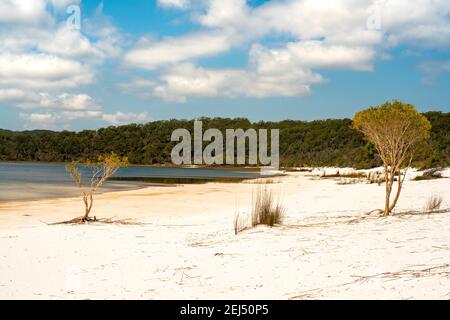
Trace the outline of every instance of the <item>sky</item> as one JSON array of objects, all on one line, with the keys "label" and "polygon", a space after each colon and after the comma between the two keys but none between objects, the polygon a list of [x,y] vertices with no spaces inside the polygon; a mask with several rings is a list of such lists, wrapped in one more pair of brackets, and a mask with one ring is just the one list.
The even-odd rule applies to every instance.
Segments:
[{"label": "sky", "polygon": [[351,117],[356,111],[394,99],[414,104],[419,111],[450,111],[450,0],[133,0],[0,0],[0,128],[14,130],[48,129],[55,130],[79,130],[167,119],[191,119],[201,117],[246,117],[253,121],[293,119],[304,120]]}]

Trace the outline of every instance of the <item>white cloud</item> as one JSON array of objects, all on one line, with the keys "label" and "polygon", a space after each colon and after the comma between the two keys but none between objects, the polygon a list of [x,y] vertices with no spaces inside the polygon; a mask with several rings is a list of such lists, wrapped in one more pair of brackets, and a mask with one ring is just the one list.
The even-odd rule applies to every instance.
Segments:
[{"label": "white cloud", "polygon": [[431,1],[427,0],[398,0],[394,1],[390,0],[380,1],[381,25],[382,30],[386,32],[389,41],[395,45],[403,43],[419,46],[445,47],[450,45],[450,2],[446,0],[435,0]]},{"label": "white cloud", "polygon": [[145,112],[139,113],[129,113],[117,112],[114,114],[103,114],[102,119],[103,117],[103,120],[108,122],[114,125],[117,125],[133,123],[144,123],[150,121],[151,121],[151,117]]},{"label": "white cloud", "polygon": [[49,113],[33,113],[29,114],[25,113],[20,113],[19,116],[25,123],[24,127],[28,129],[52,129],[58,122],[58,118],[56,115]]},{"label": "white cloud", "polygon": [[158,5],[162,7],[169,7],[180,9],[185,9],[189,7],[190,1],[188,0],[158,0]]},{"label": "white cloud", "polygon": [[55,96],[53,96],[47,93],[40,93],[40,100],[38,106],[41,108],[65,110],[78,111],[101,110],[101,106],[96,103],[93,98],[85,94],[71,94],[65,93]]},{"label": "white cloud", "polygon": [[19,116],[25,123],[24,127],[28,129],[53,129],[66,128],[70,128],[70,121],[78,119],[85,119],[98,118],[102,115],[100,111],[64,111],[62,112],[44,112],[24,113],[20,113]]},{"label": "white cloud", "polygon": [[[205,13],[198,15],[198,22],[207,27],[233,31],[236,37],[244,37],[248,39],[269,34],[288,34],[303,40],[316,40],[321,37],[329,41],[369,41],[381,45],[384,36],[391,43],[407,41],[411,44],[420,46],[425,44],[444,47],[450,43],[450,2],[446,0],[381,0],[300,0],[271,1],[252,9],[245,0],[208,0]],[[374,26],[369,25],[373,19],[379,24]]]},{"label": "white cloud", "polygon": [[200,16],[199,21],[204,25],[211,27],[218,27],[222,28],[227,27],[238,27],[244,24],[246,19],[250,14],[251,10],[246,4],[246,0],[230,0],[226,1],[208,1],[208,6],[206,14]]},{"label": "white cloud", "polygon": [[50,0],[50,2],[55,9],[65,12],[70,5],[79,5],[81,0]]},{"label": "white cloud", "polygon": [[78,119],[87,118],[98,118],[102,116],[102,112],[100,111],[86,110],[88,111],[63,111],[59,113],[60,117],[67,121]]},{"label": "white cloud", "polygon": [[287,73],[296,68],[341,68],[365,71],[372,71],[372,64],[376,55],[373,49],[369,47],[325,44],[320,41],[303,41],[288,43],[285,48],[279,49],[270,49],[257,45],[252,46],[250,53],[251,57],[258,65],[262,70],[277,69]]},{"label": "white cloud", "polygon": [[106,53],[93,43],[78,30],[73,28],[69,28],[66,24],[62,24],[60,28],[55,32],[46,34],[45,38],[39,40],[36,44],[37,48],[42,52],[66,57],[72,57],[98,59],[102,59],[106,58]]},{"label": "white cloud", "polygon": [[83,65],[77,61],[66,59],[51,55],[43,54],[0,54],[0,85],[6,87],[23,87],[40,89],[45,88],[65,88],[76,87],[82,85],[90,84],[93,80],[93,71],[88,67]]},{"label": "white cloud", "polygon": [[265,70],[257,66],[248,70],[228,69],[209,69],[195,66],[191,64],[183,64],[172,68],[165,73],[160,78],[160,84],[156,85],[153,90],[154,94],[168,101],[174,101],[185,102],[188,96],[207,97],[215,97],[219,96],[228,97],[246,96],[251,97],[290,96],[297,96],[306,95],[311,92],[310,85],[323,82],[322,77],[318,74],[312,72],[311,70],[298,68],[289,72],[282,72],[279,70]]},{"label": "white cloud", "polygon": [[91,96],[84,94],[73,94],[65,93],[54,95],[56,94],[44,93],[36,93],[32,91],[27,91],[11,88],[13,89],[0,89],[0,102],[4,102],[15,103],[16,106],[22,109],[34,109],[38,108],[43,109],[66,110],[73,111],[97,111],[103,109]]},{"label": "white cloud", "polygon": [[47,1],[43,0],[2,0],[0,3],[0,23],[8,23],[31,24],[36,24],[45,22],[49,22],[51,18],[46,9]]},{"label": "white cloud", "polygon": [[53,128],[68,127],[70,121],[78,119],[101,118],[102,114],[102,108],[99,104],[95,102],[93,98],[85,94],[74,94],[64,93],[56,95],[48,93],[36,93],[28,91],[24,91],[17,89],[0,89],[0,102],[12,103],[17,107],[26,110],[32,109],[37,111],[28,113],[22,112],[19,114],[21,119],[26,122],[25,128]]},{"label": "white cloud", "polygon": [[31,95],[19,89],[11,88],[7,89],[0,89],[0,102],[5,102],[14,103],[28,101],[33,100],[35,99],[35,95],[31,94]]},{"label": "white cloud", "polygon": [[20,116],[22,118],[29,121],[34,122],[39,122],[54,123],[54,122],[56,119],[52,114],[48,113],[35,113],[27,114],[21,113]]},{"label": "white cloud", "polygon": [[166,66],[175,63],[206,56],[217,54],[228,50],[230,46],[226,35],[214,33],[195,33],[184,37],[166,38],[160,42],[150,42],[145,39],[141,39],[140,45],[134,48],[126,54],[124,59],[128,64],[145,69],[151,70],[161,66]]}]

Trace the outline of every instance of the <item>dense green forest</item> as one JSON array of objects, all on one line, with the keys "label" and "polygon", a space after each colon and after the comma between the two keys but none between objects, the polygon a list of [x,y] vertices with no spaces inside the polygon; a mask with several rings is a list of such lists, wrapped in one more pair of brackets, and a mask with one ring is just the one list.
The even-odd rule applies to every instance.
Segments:
[{"label": "dense green forest", "polygon": [[[98,155],[114,151],[120,155],[128,156],[130,163],[137,164],[171,164],[170,154],[175,142],[170,141],[172,131],[178,128],[186,128],[192,132],[193,120],[169,120],[165,121],[156,121],[141,125],[135,124],[76,132],[63,131],[59,132],[37,130],[18,132],[0,130],[0,161],[25,161],[70,162],[76,160],[96,159]],[[381,164],[372,146],[364,140],[361,134],[351,128],[351,119],[332,119],[307,122],[289,120],[278,122],[259,122],[253,123],[246,119],[211,118],[202,118],[203,129],[216,128],[223,132],[227,129],[250,128],[280,129],[280,157],[281,165],[286,167],[297,166],[350,166],[359,168],[376,166]],[[430,112],[424,114],[432,123],[432,132],[429,143],[415,158],[415,164],[422,167],[443,166],[450,166],[450,113]]]}]

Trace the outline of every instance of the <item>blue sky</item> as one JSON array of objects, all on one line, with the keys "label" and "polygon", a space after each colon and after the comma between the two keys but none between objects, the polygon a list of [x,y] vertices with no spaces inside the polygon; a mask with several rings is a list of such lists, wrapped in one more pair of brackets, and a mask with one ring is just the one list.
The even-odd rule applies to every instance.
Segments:
[{"label": "blue sky", "polygon": [[[17,130],[30,129],[76,130],[172,118],[194,118],[203,116],[246,117],[252,120],[315,119],[351,117],[357,110],[393,99],[400,99],[413,104],[421,111],[435,110],[450,111],[450,5],[448,1],[435,0],[432,7],[428,1],[384,0],[277,0],[265,1],[226,0],[137,0],[133,1],[105,0],[0,0],[0,128]],[[66,11],[72,5],[79,9],[80,16],[73,10]]]}]

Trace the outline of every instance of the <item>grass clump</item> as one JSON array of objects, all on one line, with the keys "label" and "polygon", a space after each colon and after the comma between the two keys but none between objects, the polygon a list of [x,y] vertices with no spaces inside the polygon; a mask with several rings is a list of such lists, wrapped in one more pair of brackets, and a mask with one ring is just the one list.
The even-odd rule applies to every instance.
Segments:
[{"label": "grass clump", "polygon": [[266,186],[257,188],[256,193],[254,197],[253,202],[251,217],[251,227],[262,224],[272,227],[277,224],[281,224],[285,211],[285,207],[278,201],[277,203],[275,200],[272,192],[268,190]]},{"label": "grass clump", "polygon": [[261,186],[260,184],[253,193],[251,210],[250,214],[241,215],[239,211],[236,211],[234,219],[234,229],[235,235],[243,231],[257,226],[258,225],[265,225],[272,227],[281,224],[286,211],[286,209],[280,201],[276,200],[272,192],[268,190],[267,185]]},{"label": "grass clump", "polygon": [[443,199],[441,196],[433,195],[428,198],[426,203],[424,209],[426,212],[432,212],[440,209],[441,205],[442,205]]}]

